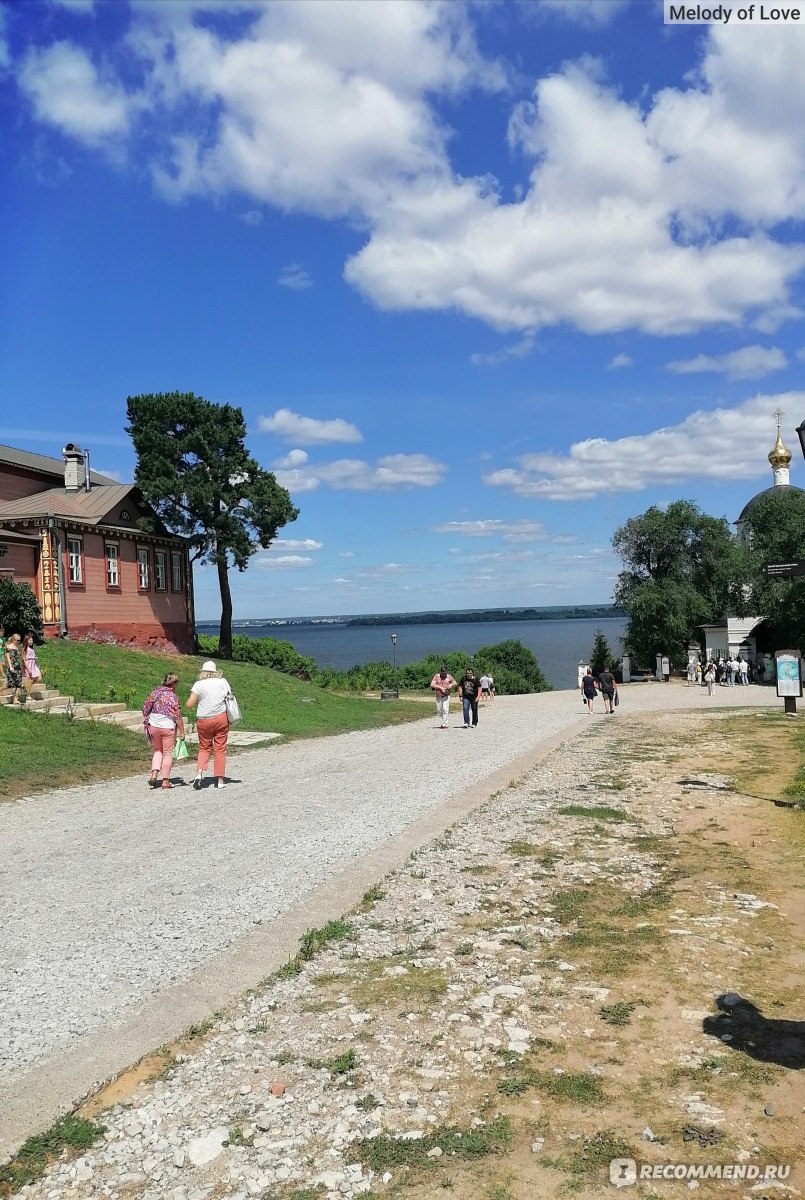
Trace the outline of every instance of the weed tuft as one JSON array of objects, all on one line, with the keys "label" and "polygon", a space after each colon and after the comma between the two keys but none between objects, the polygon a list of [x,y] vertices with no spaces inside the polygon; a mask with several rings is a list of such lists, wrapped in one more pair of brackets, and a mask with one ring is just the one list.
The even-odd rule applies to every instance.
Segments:
[{"label": "weed tuft", "polygon": [[90,1148],[103,1134],[104,1127],[92,1121],[71,1114],[58,1121],[47,1131],[27,1139],[10,1162],[0,1168],[0,1186],[7,1185],[14,1194],[24,1186],[32,1183],[42,1176],[50,1163],[65,1151],[82,1152]]}]

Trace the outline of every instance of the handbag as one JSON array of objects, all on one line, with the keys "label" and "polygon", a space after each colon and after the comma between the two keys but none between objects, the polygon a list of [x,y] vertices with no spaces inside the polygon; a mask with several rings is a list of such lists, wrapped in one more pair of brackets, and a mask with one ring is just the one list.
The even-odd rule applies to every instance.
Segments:
[{"label": "handbag", "polygon": [[614,694],[614,705],[616,708],[619,704],[619,694],[617,690],[616,690]]},{"label": "handbag", "polygon": [[172,754],[172,758],[175,763],[189,758],[189,751],[186,742],[184,738],[177,738]]},{"label": "handbag", "polygon": [[225,698],[225,706],[229,724],[236,724],[242,720],[242,713],[238,702],[233,693],[230,692]]}]

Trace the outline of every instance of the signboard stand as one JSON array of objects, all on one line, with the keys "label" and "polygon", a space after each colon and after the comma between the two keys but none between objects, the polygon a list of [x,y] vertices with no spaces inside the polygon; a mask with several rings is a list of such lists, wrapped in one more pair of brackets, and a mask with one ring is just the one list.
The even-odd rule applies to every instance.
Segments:
[{"label": "signboard stand", "polygon": [[778,697],[784,698],[784,711],[786,715],[797,715],[796,699],[802,697],[801,660],[801,654],[799,650],[785,650],[775,652],[775,658],[777,693]]}]

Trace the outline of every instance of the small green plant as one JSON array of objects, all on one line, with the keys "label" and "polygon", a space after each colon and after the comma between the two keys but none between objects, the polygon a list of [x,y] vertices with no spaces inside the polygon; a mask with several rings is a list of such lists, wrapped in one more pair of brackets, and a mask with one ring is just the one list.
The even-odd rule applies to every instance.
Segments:
[{"label": "small green plant", "polygon": [[532,857],[539,852],[539,848],[535,845],[529,842],[522,840],[513,840],[504,848],[505,852],[515,857]]},{"label": "small green plant", "polygon": [[612,1005],[599,1007],[599,1016],[606,1022],[615,1026],[625,1026],[629,1024],[636,1005],[632,1002],[620,1001]]},{"label": "small green plant", "polygon": [[363,895],[361,908],[365,910],[369,909],[381,900],[385,898],[386,893],[379,884],[373,884]]},{"label": "small green plant", "polygon": [[621,809],[600,805],[587,806],[579,804],[570,804],[559,807],[556,811],[561,815],[592,819],[600,821],[610,821],[617,822],[629,820],[629,814]]},{"label": "small green plant", "polygon": [[588,889],[578,888],[571,888],[554,893],[550,901],[553,907],[555,919],[561,924],[566,924],[580,919],[591,894]]},{"label": "small green plant", "polygon": [[26,1140],[11,1161],[0,1168],[0,1186],[7,1185],[14,1194],[24,1186],[33,1182],[43,1175],[49,1163],[66,1151],[83,1152],[91,1147],[103,1134],[104,1127],[92,1121],[71,1114],[56,1122],[49,1130]]},{"label": "small green plant", "polygon": [[513,1136],[511,1122],[506,1116],[498,1116],[484,1125],[465,1130],[455,1127],[443,1127],[430,1130],[425,1136],[414,1141],[406,1141],[383,1134],[371,1139],[362,1139],[352,1143],[363,1163],[377,1173],[402,1167],[414,1168],[424,1171],[435,1169],[436,1161],[427,1157],[429,1151],[437,1147],[441,1148],[444,1156],[452,1156],[458,1159],[470,1160],[503,1153],[509,1149]]},{"label": "small green plant", "polygon": [[291,1050],[284,1048],[274,1054],[273,1059],[279,1065],[286,1065],[294,1061],[296,1056]]},{"label": "small green plant", "polygon": [[541,853],[537,858],[539,865],[547,871],[552,871],[560,860],[560,855],[555,851],[548,849]]},{"label": "small green plant", "polygon": [[584,1139],[580,1148],[573,1153],[568,1159],[560,1160],[560,1165],[565,1166],[574,1176],[589,1176],[594,1175],[607,1168],[613,1159],[634,1158],[634,1153],[630,1145],[611,1130],[597,1131],[592,1137]]},{"label": "small green plant", "polygon": [[213,1028],[214,1024],[213,1018],[206,1018],[200,1022],[192,1024],[186,1032],[185,1037],[189,1040],[197,1040],[203,1037]]},{"label": "small green plant", "polygon": [[517,1074],[503,1079],[498,1083],[498,1091],[506,1095],[520,1095],[534,1087],[560,1101],[569,1101],[585,1106],[597,1105],[604,1102],[605,1097],[600,1080],[595,1076],[585,1073],[562,1072],[558,1074],[551,1072],[539,1072],[527,1067]]},{"label": "small green plant", "polygon": [[363,1112],[371,1112],[379,1106],[379,1102],[375,1096],[370,1093],[356,1101],[356,1107]]},{"label": "small green plant", "polygon": [[458,956],[466,956],[473,953],[473,947],[472,943],[468,941],[464,941],[456,947],[454,953]]},{"label": "small green plant", "polygon": [[327,1069],[331,1074],[336,1076],[345,1075],[354,1070],[357,1066],[357,1059],[354,1050],[350,1049],[341,1055],[330,1059],[323,1059],[319,1060],[315,1059],[308,1060],[308,1066],[314,1069]]},{"label": "small green plant", "polygon": [[229,1144],[233,1146],[250,1145],[250,1141],[246,1136],[241,1125],[235,1125],[230,1127],[228,1136]]},{"label": "small green plant", "polygon": [[346,940],[352,938],[355,932],[353,924],[343,919],[339,918],[328,921],[326,925],[320,928],[307,930],[300,940],[299,959],[303,961],[309,961],[327,945],[332,942]]},{"label": "small green plant", "polygon": [[280,967],[276,973],[276,978],[280,980],[289,980],[299,975],[302,970],[302,965],[298,955],[289,959],[284,965]]}]

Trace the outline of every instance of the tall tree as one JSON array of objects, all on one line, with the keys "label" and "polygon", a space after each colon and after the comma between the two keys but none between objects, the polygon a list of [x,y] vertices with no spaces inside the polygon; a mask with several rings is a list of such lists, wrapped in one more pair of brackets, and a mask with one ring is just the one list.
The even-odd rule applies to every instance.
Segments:
[{"label": "tall tree", "polygon": [[745,519],[744,572],[744,603],[746,611],[767,616],[770,627],[770,644],[780,648],[798,648],[805,652],[805,577],[767,578],[762,571],[764,564],[797,562],[805,559],[805,493],[795,489],[775,488],[754,501]]},{"label": "tall tree", "polygon": [[590,657],[590,665],[593,675],[597,677],[602,671],[614,669],[615,660],[607,639],[603,632],[599,628],[596,633]]},{"label": "tall tree", "polygon": [[613,547],[624,563],[615,588],[614,601],[623,606],[629,616],[624,641],[641,664],[652,664],[656,653],[667,653],[677,665],[686,661],[686,645],[696,625],[720,619],[729,611],[737,611],[743,600],[740,591],[740,552],[726,520],[706,515],[691,501],[682,500],[671,503],[664,511],[654,505],[642,515],[628,520],[613,536]]},{"label": "tall tree", "polygon": [[[231,564],[243,571],[258,548],[268,548],[279,529],[299,515],[287,490],[278,484],[273,474],[262,469],[244,446],[246,430],[242,410],[229,405],[217,405],[191,393],[175,392],[128,397],[126,432],[131,436],[137,455],[135,482],[163,525],[171,532],[188,538],[194,550],[191,560],[216,565],[221,599],[219,655],[226,660],[232,657],[232,602],[228,571]],[[155,530],[156,521],[145,521]]]}]

